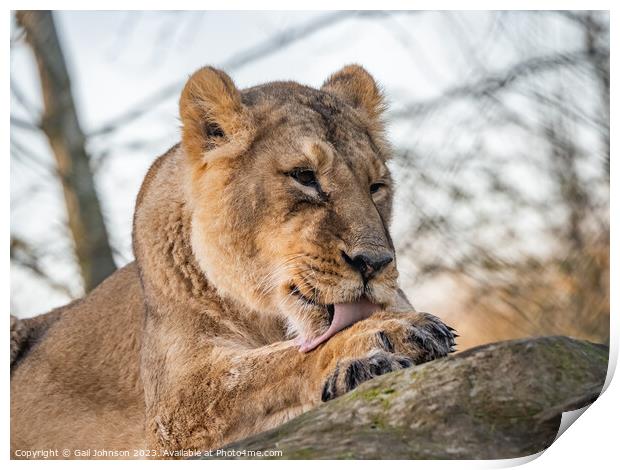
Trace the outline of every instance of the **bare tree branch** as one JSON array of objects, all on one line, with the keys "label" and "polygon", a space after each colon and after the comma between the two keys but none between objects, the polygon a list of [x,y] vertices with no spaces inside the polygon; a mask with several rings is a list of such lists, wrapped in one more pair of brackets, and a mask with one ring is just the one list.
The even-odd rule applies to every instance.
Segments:
[{"label": "bare tree branch", "polygon": [[31,102],[21,90],[20,86],[13,80],[11,78],[10,83],[10,87],[11,93],[17,101],[30,117],[31,121],[39,123],[40,119],[41,112],[38,106]]},{"label": "bare tree branch", "polygon": [[44,178],[55,180],[59,178],[60,176],[55,168],[46,163],[31,150],[23,144],[13,135],[11,135],[10,140],[11,152],[17,159],[28,163],[26,164],[34,165]]},{"label": "bare tree branch", "polygon": [[37,132],[42,130],[40,126],[27,121],[11,114],[10,119],[11,124],[21,129],[31,131]]},{"label": "bare tree branch", "polygon": [[50,287],[54,290],[63,294],[71,298],[75,298],[75,295],[69,287],[56,281],[44,271],[39,262],[40,256],[38,256],[30,245],[22,239],[11,234],[10,251],[10,255],[11,261],[26,269],[32,273],[38,278],[42,280]]},{"label": "bare tree branch", "polygon": [[[592,55],[591,51],[582,50],[565,54],[555,54],[547,56],[527,59],[500,73],[494,74],[472,83],[455,87],[443,93],[438,97],[431,100],[410,104],[401,109],[390,114],[388,119],[395,119],[414,118],[418,115],[425,114],[434,109],[453,102],[461,98],[477,98],[488,94],[492,94],[506,88],[514,82],[526,76],[562,67],[581,64]],[[603,55],[609,52],[598,48],[595,52],[596,55]]]}]

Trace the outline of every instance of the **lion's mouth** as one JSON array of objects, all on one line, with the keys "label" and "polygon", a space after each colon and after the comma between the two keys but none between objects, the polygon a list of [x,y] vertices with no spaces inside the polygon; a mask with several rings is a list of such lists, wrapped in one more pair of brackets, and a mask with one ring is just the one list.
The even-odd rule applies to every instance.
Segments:
[{"label": "lion's mouth", "polygon": [[339,303],[324,305],[318,303],[304,295],[296,286],[291,289],[292,294],[296,296],[305,303],[321,308],[326,308],[330,322],[329,328],[321,335],[315,338],[302,340],[299,351],[304,352],[308,352],[325,342],[330,338],[343,329],[359,321],[369,317],[373,313],[380,309],[379,305],[372,303],[367,297],[363,296],[355,302]]},{"label": "lion's mouth", "polygon": [[312,299],[304,295],[301,291],[297,286],[291,286],[290,290],[292,294],[304,303],[310,305],[314,306],[318,308],[326,308],[330,324],[332,322],[334,314],[334,304],[327,304],[327,305],[319,303]]}]

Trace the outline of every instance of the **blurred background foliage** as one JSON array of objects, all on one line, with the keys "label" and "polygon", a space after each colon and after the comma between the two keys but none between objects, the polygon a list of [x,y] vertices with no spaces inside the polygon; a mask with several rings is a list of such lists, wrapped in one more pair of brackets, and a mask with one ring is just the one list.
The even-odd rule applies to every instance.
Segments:
[{"label": "blurred background foliage", "polygon": [[417,308],[437,314],[460,330],[460,348],[513,337],[561,334],[603,342],[609,342],[609,17],[608,12],[568,11],[420,12],[202,12],[19,12],[14,15],[11,40],[11,310],[17,316],[32,316],[85,294],[113,270],[131,260],[131,218],[134,200],[148,165],[179,139],[176,101],[184,80],[195,68],[208,63],[224,68],[243,87],[271,80],[293,79],[314,86],[346,63],[359,62],[381,82],[390,103],[387,120],[395,154],[390,165],[398,185],[393,226],[402,286]]}]

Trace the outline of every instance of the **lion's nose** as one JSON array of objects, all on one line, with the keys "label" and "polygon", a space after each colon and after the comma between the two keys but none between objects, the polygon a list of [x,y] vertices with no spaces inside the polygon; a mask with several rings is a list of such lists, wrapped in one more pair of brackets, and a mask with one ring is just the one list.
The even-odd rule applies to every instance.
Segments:
[{"label": "lion's nose", "polygon": [[367,281],[382,270],[386,266],[393,261],[393,255],[389,252],[361,252],[353,254],[350,256],[343,252],[343,257],[347,263],[356,269],[362,276],[365,282]]}]

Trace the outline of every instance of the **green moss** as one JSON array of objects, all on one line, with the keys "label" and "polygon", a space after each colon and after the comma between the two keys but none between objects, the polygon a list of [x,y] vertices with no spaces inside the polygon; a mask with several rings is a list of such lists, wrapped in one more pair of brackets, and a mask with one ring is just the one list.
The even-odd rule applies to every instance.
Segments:
[{"label": "green moss", "polygon": [[372,403],[377,401],[381,404],[383,409],[386,410],[389,408],[392,396],[397,392],[394,388],[387,388],[383,389],[380,387],[376,387],[367,390],[359,391],[354,391],[351,395],[351,399],[357,400],[359,399],[369,403]]},{"label": "green moss", "polygon": [[381,393],[381,392],[379,388],[374,388],[360,393],[360,396],[363,400],[368,401],[374,401]]},{"label": "green moss", "polygon": [[386,425],[384,418],[381,416],[376,416],[372,419],[371,424],[371,429],[377,429],[381,430],[385,429]]}]

